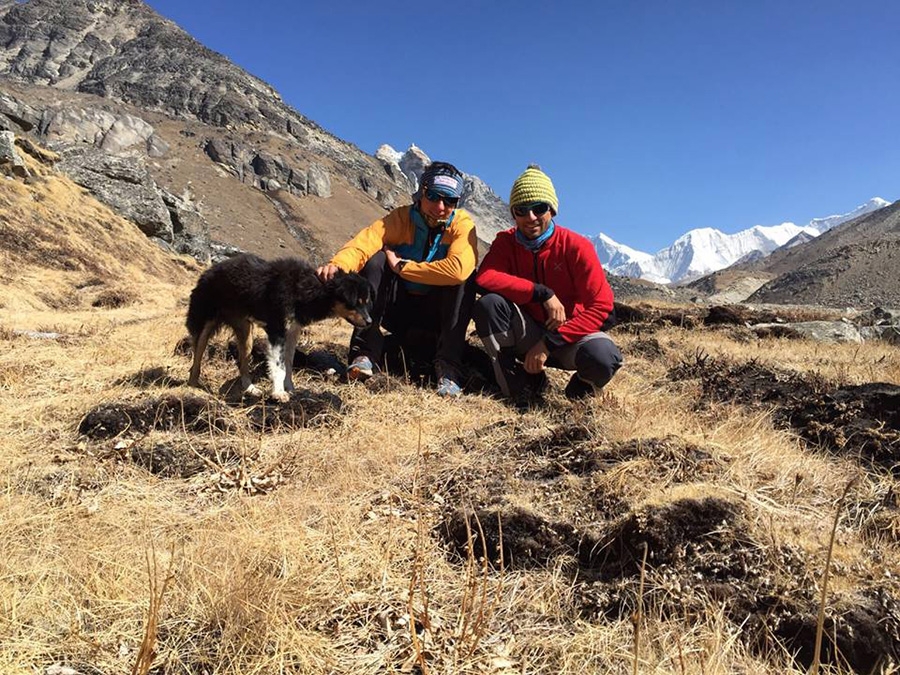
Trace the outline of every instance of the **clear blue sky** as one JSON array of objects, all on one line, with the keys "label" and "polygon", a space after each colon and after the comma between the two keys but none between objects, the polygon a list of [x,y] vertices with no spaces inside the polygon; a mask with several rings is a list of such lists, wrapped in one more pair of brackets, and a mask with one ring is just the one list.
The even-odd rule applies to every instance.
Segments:
[{"label": "clear blue sky", "polygon": [[653,253],[693,227],[715,227],[727,232],[847,212],[874,196],[900,199],[900,1],[764,0],[540,2],[475,0],[435,3],[384,1],[149,0],[150,5],[203,43],[274,86],[286,102],[333,133],[372,154],[384,142],[402,151],[414,142],[435,159],[447,160],[483,179],[505,199],[514,179],[531,162],[538,162],[553,179],[560,199],[559,223],[588,235],[604,232],[621,243]]}]

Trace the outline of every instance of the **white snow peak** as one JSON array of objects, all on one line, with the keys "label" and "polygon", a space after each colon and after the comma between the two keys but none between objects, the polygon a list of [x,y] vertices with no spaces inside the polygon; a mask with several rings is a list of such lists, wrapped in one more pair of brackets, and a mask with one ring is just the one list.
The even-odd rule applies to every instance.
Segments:
[{"label": "white snow peak", "polygon": [[740,260],[750,257],[766,256],[776,249],[791,242],[797,243],[806,237],[811,238],[839,225],[886,206],[892,203],[876,196],[847,214],[812,219],[805,227],[788,222],[772,226],[755,226],[733,234],[726,234],[714,228],[701,228],[692,230],[681,236],[670,246],[652,255],[620,244],[603,233],[591,238],[601,262],[606,270],[617,275],[644,279],[660,283],[672,283],[691,280],[730,266]]}]

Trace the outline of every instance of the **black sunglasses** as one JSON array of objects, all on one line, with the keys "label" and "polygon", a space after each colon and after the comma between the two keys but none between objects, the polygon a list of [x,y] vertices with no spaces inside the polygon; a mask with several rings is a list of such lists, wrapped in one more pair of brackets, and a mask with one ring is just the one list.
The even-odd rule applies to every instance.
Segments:
[{"label": "black sunglasses", "polygon": [[513,207],[513,214],[518,217],[526,217],[530,211],[532,213],[536,216],[540,217],[547,213],[552,208],[548,203],[540,202],[527,204]]},{"label": "black sunglasses", "polygon": [[443,201],[444,204],[449,207],[455,207],[459,204],[460,197],[450,197],[434,190],[427,190],[424,195],[429,201],[434,202]]}]

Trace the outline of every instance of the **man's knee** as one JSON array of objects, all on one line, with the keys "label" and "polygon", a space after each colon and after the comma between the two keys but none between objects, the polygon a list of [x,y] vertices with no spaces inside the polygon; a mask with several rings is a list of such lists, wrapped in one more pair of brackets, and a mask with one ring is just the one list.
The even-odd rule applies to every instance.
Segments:
[{"label": "man's knee", "polygon": [[581,379],[589,382],[599,389],[606,385],[622,365],[623,359],[621,352],[612,340],[603,337],[588,341],[579,348],[575,356],[575,364],[578,375]]},{"label": "man's knee", "polygon": [[473,317],[478,335],[482,337],[506,331],[509,326],[510,309],[508,300],[496,293],[488,293],[477,300],[473,310]]}]

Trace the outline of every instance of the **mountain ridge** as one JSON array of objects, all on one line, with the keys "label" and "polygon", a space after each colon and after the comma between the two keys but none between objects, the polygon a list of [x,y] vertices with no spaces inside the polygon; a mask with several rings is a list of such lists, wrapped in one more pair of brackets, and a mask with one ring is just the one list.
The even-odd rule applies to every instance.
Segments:
[{"label": "mountain ridge", "polygon": [[801,226],[788,222],[772,226],[756,225],[729,235],[715,228],[696,228],[682,235],[671,245],[652,255],[617,243],[604,233],[591,237],[602,263],[613,273],[661,283],[683,283],[725,268],[749,256],[766,255],[804,236],[814,237],[839,225],[884,207],[892,203],[879,197],[875,197],[847,213],[812,219],[808,224]]}]

